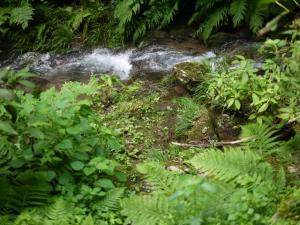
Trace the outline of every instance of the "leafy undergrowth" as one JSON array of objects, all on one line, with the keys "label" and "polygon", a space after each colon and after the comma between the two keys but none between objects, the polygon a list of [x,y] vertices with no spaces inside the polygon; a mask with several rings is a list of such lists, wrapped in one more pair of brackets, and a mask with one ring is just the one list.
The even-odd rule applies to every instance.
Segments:
[{"label": "leafy undergrowth", "polygon": [[[137,225],[157,225],[216,224],[220,225],[243,224],[299,224],[300,214],[300,167],[300,135],[298,125],[300,95],[297,88],[299,83],[299,26],[294,26],[286,40],[268,41],[263,47],[264,54],[269,55],[261,68],[256,68],[251,61],[241,57],[231,66],[214,69],[207,73],[204,80],[192,85],[197,88],[175,95],[174,84],[181,85],[175,78],[170,85],[166,82],[134,81],[125,84],[113,76],[92,77],[89,83],[70,82],[63,85],[60,90],[51,88],[40,93],[33,91],[34,84],[29,81],[33,75],[26,70],[16,71],[8,69],[0,72],[0,212],[0,224],[23,225],[106,225],[132,224]],[[228,128],[224,124],[239,127],[240,133],[237,141],[224,138],[219,130]],[[248,124],[242,125],[229,121],[237,115],[243,115]],[[285,126],[291,130],[290,135],[282,136]],[[208,98],[204,102],[199,93],[206,93]],[[220,120],[214,112],[219,109]]]}]

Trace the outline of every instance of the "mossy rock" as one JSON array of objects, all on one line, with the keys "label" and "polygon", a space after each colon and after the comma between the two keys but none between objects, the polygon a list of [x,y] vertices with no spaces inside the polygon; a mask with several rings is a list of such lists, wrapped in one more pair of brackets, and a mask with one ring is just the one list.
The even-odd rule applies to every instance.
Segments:
[{"label": "mossy rock", "polygon": [[196,121],[194,121],[193,126],[189,131],[187,136],[190,141],[232,141],[237,139],[240,133],[240,129],[237,127],[238,121],[236,121],[231,117],[229,115],[220,113],[212,112],[213,115],[210,114],[209,110],[205,109],[206,110],[202,110],[201,115]]},{"label": "mossy rock", "polygon": [[222,141],[232,141],[237,139],[240,133],[240,129],[239,126],[241,122],[243,123],[243,121],[239,121],[238,120],[238,119],[225,113],[217,112],[213,112],[212,121],[216,135],[217,135],[219,140]]},{"label": "mossy rock", "polygon": [[184,62],[178,64],[174,66],[173,71],[170,77],[170,80],[175,81],[180,84],[184,86],[188,89],[192,88],[194,84],[198,83],[204,80],[206,75],[209,70],[207,66],[201,63],[189,62]]},{"label": "mossy rock", "polygon": [[210,112],[206,109],[202,109],[199,118],[193,122],[193,126],[187,133],[188,140],[191,141],[204,142],[217,141],[217,137],[215,133],[213,128],[213,124],[211,123],[211,119],[209,113]]}]

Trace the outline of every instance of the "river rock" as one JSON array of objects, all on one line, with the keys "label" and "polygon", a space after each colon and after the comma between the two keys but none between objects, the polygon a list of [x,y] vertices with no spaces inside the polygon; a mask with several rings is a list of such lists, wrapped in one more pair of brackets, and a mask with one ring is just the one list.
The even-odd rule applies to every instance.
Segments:
[{"label": "river rock", "polygon": [[211,35],[208,40],[208,44],[211,46],[215,47],[219,47],[226,43],[230,43],[230,42],[242,39],[248,39],[251,34],[246,30],[241,30],[239,31],[234,33],[224,32],[218,32],[214,34]]},{"label": "river rock", "polygon": [[179,83],[184,86],[188,89],[191,90],[194,84],[198,83],[204,80],[205,78],[206,73],[208,72],[208,68],[204,65],[200,63],[190,62],[184,62],[176,65],[174,67],[171,77]]},{"label": "river rock", "polygon": [[19,64],[23,66],[24,65],[32,65],[40,56],[40,54],[35,52],[28,52],[26,53],[21,56],[20,56],[19,60],[20,60]]}]

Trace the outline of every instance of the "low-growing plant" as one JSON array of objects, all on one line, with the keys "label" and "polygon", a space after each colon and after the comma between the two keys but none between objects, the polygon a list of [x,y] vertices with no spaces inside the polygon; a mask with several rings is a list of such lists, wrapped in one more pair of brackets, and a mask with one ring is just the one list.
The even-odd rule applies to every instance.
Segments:
[{"label": "low-growing plant", "polygon": [[178,100],[178,113],[176,127],[175,133],[176,131],[176,136],[181,137],[179,136],[184,136],[188,129],[192,127],[193,123],[196,119],[200,117],[201,113],[201,107],[198,103],[191,99],[189,98],[183,97]]},{"label": "low-growing plant", "polygon": [[[233,61],[231,65],[227,67],[212,73],[209,82],[207,93],[213,105],[244,112],[248,115],[250,120],[254,119],[261,122],[269,117],[274,116],[283,120],[288,121],[299,117],[299,87],[300,81],[298,75],[300,68],[298,63],[300,52],[298,47],[300,42],[294,38],[290,41],[280,40],[267,40],[260,51],[268,54],[269,58],[264,60],[262,64],[256,62],[237,55],[237,60]],[[295,29],[293,33],[297,32]]]}]

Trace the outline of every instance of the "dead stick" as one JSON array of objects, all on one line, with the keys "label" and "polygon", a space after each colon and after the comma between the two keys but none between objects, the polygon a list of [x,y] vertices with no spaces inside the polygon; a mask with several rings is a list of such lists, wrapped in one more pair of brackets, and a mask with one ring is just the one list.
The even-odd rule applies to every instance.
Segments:
[{"label": "dead stick", "polygon": [[248,137],[246,138],[234,141],[226,142],[218,142],[210,144],[203,144],[205,143],[197,144],[189,144],[185,143],[171,142],[171,144],[182,147],[199,147],[206,148],[214,146],[217,147],[229,146],[234,145],[238,145],[245,142],[250,140],[254,138],[252,137]]}]

